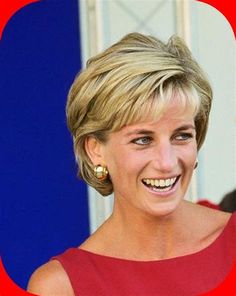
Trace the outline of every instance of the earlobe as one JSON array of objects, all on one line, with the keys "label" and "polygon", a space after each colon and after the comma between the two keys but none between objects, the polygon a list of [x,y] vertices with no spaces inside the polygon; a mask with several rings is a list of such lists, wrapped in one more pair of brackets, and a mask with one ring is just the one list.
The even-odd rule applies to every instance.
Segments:
[{"label": "earlobe", "polygon": [[101,163],[103,163],[102,150],[102,143],[98,141],[95,137],[91,136],[90,136],[86,138],[85,143],[85,149],[91,161],[94,165]]}]

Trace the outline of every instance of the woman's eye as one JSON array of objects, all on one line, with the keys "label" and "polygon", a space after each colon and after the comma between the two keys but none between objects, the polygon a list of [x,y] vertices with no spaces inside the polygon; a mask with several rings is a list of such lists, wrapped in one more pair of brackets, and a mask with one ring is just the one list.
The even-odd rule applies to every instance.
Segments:
[{"label": "woman's eye", "polygon": [[176,140],[183,141],[193,138],[193,134],[189,133],[183,133],[179,134],[174,137]]},{"label": "woman's eye", "polygon": [[143,137],[136,139],[132,140],[132,144],[133,143],[140,145],[147,145],[151,142],[151,138],[149,137]]}]

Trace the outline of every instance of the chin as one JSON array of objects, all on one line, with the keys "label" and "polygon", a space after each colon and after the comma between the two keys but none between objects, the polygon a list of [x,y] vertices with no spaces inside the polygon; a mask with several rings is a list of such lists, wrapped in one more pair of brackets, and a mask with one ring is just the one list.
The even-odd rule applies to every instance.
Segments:
[{"label": "chin", "polygon": [[165,203],[167,204],[160,204],[155,206],[157,207],[153,208],[150,208],[146,211],[150,216],[158,218],[165,217],[171,215],[175,213],[179,205],[180,204],[172,201],[168,202]]}]

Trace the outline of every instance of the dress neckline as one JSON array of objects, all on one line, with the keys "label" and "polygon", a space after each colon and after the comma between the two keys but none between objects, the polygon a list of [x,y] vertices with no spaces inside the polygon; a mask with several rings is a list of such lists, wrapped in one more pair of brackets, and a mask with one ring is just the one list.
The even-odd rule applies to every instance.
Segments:
[{"label": "dress neckline", "polygon": [[224,239],[227,235],[229,231],[230,233],[231,226],[236,225],[236,212],[231,214],[226,224],[223,229],[213,242],[212,242],[207,246],[200,250],[196,252],[176,257],[154,260],[141,260],[129,259],[104,255],[90,251],[77,247],[73,247],[69,249],[71,251],[78,254],[79,253],[95,258],[100,259],[117,262],[124,262],[137,264],[141,263],[143,264],[158,263],[174,262],[191,258],[197,257],[203,255],[208,255],[208,254],[211,250],[215,248],[223,241],[225,241]]}]

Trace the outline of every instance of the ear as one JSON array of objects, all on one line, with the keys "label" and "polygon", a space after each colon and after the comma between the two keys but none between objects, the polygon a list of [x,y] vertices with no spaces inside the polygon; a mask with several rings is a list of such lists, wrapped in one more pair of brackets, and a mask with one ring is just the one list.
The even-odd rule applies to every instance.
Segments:
[{"label": "ear", "polygon": [[104,145],[95,138],[96,137],[90,136],[86,138],[85,143],[85,149],[91,161],[94,165],[102,164],[105,162],[103,161],[102,146]]}]

